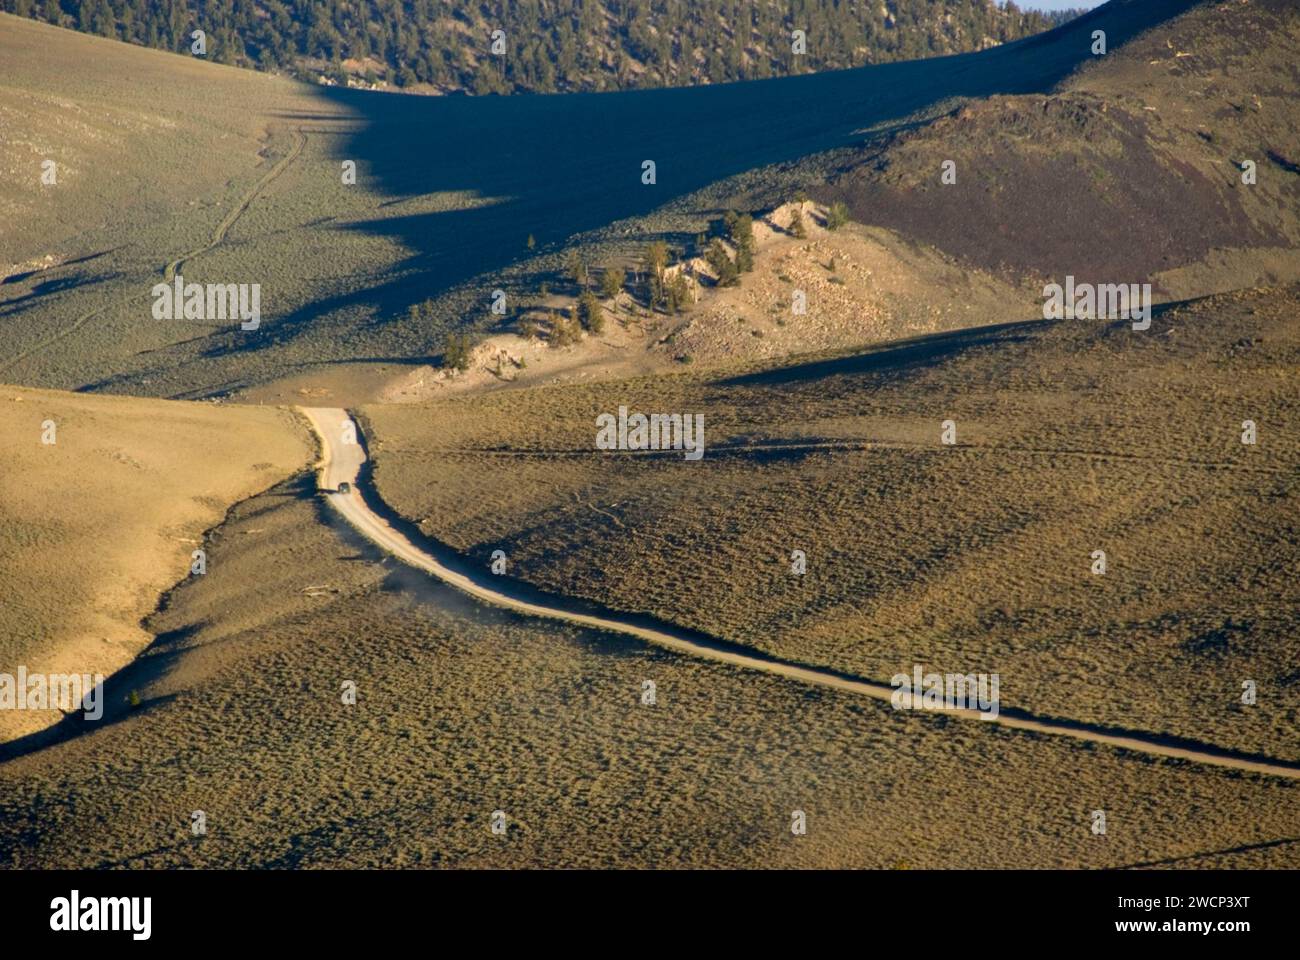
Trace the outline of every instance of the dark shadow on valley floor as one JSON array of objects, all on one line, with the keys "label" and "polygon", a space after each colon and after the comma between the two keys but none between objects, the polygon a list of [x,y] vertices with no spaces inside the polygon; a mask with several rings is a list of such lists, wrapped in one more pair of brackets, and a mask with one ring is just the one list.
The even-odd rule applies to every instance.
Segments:
[{"label": "dark shadow on valley floor", "polygon": [[[906,121],[912,115],[955,98],[1047,91],[1091,56],[1092,31],[1103,28],[1111,51],[1136,34],[1195,6],[1193,0],[1113,0],[1109,4],[1049,32],[978,53],[791,77],[712,86],[594,94],[434,97],[385,94],[323,86],[318,93],[357,119],[357,132],[338,137],[338,158],[357,160],[359,173],[381,192],[399,199],[443,192],[467,192],[490,202],[472,209],[377,219],[346,228],[399,240],[413,252],[395,277],[288,315],[276,324],[289,335],[325,310],[365,305],[385,316],[527,256],[526,237],[534,235],[540,252],[576,235],[650,210],[737,173],[861,142],[864,129]],[[642,184],[642,163],[655,161],[657,183]],[[287,120],[312,121],[307,113]]]}]

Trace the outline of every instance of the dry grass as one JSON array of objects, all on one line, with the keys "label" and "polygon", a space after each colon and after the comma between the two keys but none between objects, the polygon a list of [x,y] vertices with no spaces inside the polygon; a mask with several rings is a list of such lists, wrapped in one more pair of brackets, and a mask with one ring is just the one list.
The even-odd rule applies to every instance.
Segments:
[{"label": "dry grass", "polygon": [[[14,674],[20,664],[35,672],[111,673],[128,663],[153,639],[139,621],[155,607],[159,594],[189,573],[192,551],[204,545],[203,531],[219,523],[230,504],[267,488],[303,465],[313,450],[299,422],[284,410],[66,394],[0,386],[0,446],[7,460],[0,476],[0,580],[6,587],[0,620],[0,672]],[[0,741],[59,720],[58,711],[0,710]],[[43,422],[55,423],[54,444],[42,444]]]},{"label": "dry grass", "polygon": [[[1176,734],[1247,750],[1297,758],[1295,587],[1297,442],[1288,426],[1297,416],[1297,288],[1220,297],[1160,314],[1146,333],[1081,321],[954,334],[863,356],[738,377],[705,371],[671,378],[509,392],[417,407],[368,407],[381,495],[425,530],[487,564],[492,550],[506,550],[513,574],[550,589],[661,617],[779,655],[884,680],[918,662],[942,671],[1001,673],[1003,702],[1047,715]],[[704,412],[709,447],[703,460],[596,451],[594,417],[622,405],[645,412]],[[1260,444],[1246,447],[1238,438],[1246,418],[1259,424]],[[958,446],[940,444],[940,423],[956,421]],[[1259,704],[1240,704],[1243,680],[1258,684]],[[791,551],[807,553],[808,574],[790,574]],[[1107,553],[1108,573],[1092,575],[1092,551]]]},{"label": "dry grass", "polygon": [[[1116,45],[1103,57],[1093,57],[1051,91],[970,100],[935,122],[898,133],[866,148],[857,164],[815,195],[821,200],[844,199],[863,222],[894,229],[978,267],[1060,280],[1068,274],[1094,282],[1155,281],[1157,294],[1170,299],[1300,280],[1300,176],[1300,110],[1297,106],[1295,64],[1300,57],[1300,16],[1291,0],[1253,0],[1249,3],[1203,3],[1124,45]],[[946,160],[955,163],[956,183],[941,184],[938,173]],[[1256,183],[1243,184],[1241,163],[1256,163]]]},{"label": "dry grass", "polygon": [[[374,282],[409,254],[404,244],[358,224],[466,207],[476,201],[457,191],[432,193],[390,210],[360,156],[362,174],[354,189],[341,185],[341,144],[362,125],[350,106],[323,98],[310,85],[87,36],[0,13],[0,213],[7,225],[0,242],[0,322],[9,347],[0,361],[0,380],[64,389],[93,388],[169,397],[200,397],[278,378],[301,364],[353,355],[382,356],[402,353],[396,345],[345,337],[337,323],[351,330],[375,320],[375,310],[350,303],[361,276]],[[256,283],[262,287],[263,326],[252,336],[230,324],[154,320],[150,292],[166,265],[189,252],[181,272],[189,282]],[[57,185],[41,185],[42,161],[56,162]],[[310,309],[313,323],[307,335],[292,320]],[[166,108],[159,106],[158,90],[168,90]],[[263,179],[291,154],[274,179]]]},{"label": "dry grass", "polygon": [[[726,205],[771,207],[826,174],[869,226],[769,245],[745,285],[708,301],[655,355],[695,357],[675,374],[364,409],[381,495],[427,532],[482,561],[504,548],[512,574],[560,592],[663,617],[776,655],[884,680],[913,666],[1001,674],[1003,705],[1297,759],[1296,500],[1300,288],[1245,292],[1164,312],[1146,333],[1081,322],[964,332],[791,364],[783,354],[1023,316],[1022,274],[1154,274],[1171,296],[1294,274],[1296,19],[1276,0],[1247,6],[1205,6],[1055,87],[1087,48],[1083,38],[761,87],[717,87],[679,93],[563,99],[373,97],[311,88],[0,17],[0,256],[5,375],[30,383],[168,395],[371,396],[402,366],[419,378],[448,325],[488,322],[484,292],[502,286],[516,303],[556,277],[566,243],[584,242],[598,263],[657,236],[692,237]],[[108,718],[96,727],[70,722],[0,745],[0,864],[19,866],[189,866],[1296,867],[1300,862],[1295,784],[923,715],[490,610],[393,565],[329,519],[305,474],[238,505],[206,541],[210,571],[156,597],[184,576],[193,542],[234,503],[292,472],[308,455],[303,432],[286,412],[0,389],[0,584],[0,667],[109,672]],[[261,282],[268,319],[261,337],[149,320],[147,292],[165,263],[190,250],[186,279]],[[624,405],[647,412],[704,413],[708,450],[702,462],[595,451],[595,416]],[[627,146],[652,129],[668,162],[653,200],[624,166]],[[640,363],[658,329],[546,376],[586,377]],[[1237,187],[1236,159],[1271,152],[1255,191]],[[811,292],[809,317],[777,322],[796,283]],[[1134,3],[1110,10],[1116,28],[1154,15]],[[910,114],[909,132],[849,148]],[[938,188],[938,161],[957,158],[958,185]],[[38,186],[44,157],[59,162],[59,187]],[[341,159],[360,161],[356,188],[340,186]],[[434,317],[412,324],[405,307],[429,297]],[[809,836],[790,836],[791,810],[808,812]],[[1259,445],[1239,444],[1242,419],[1259,423]],[[58,422],[58,445],[38,444],[45,418]],[[938,443],[944,419],[957,422],[958,446]],[[658,706],[638,703],[645,679],[658,683]],[[505,838],[488,831],[492,810],[510,818]],[[1107,551],[1107,575],[1089,573],[1093,550]],[[481,148],[503,130],[520,150]],[[358,684],[357,705],[339,703],[343,680]],[[1258,683],[1258,704],[1239,703],[1245,679]],[[1107,812],[1107,837],[1089,831],[1095,809]],[[789,572],[794,549],[807,551],[808,573]],[[955,96],[982,96],[937,122]],[[194,810],[207,815],[206,837],[189,832]]]},{"label": "dry grass", "polygon": [[[363,561],[369,549],[328,528],[301,483],[238,505],[213,550],[213,573],[173,591],[166,611],[150,622],[160,641],[116,683],[141,689],[145,705],[96,731],[6,762],[0,806],[0,862],[18,866],[453,867],[1112,867],[1159,861],[1192,867],[1295,867],[1300,821],[1292,784],[1171,763],[891,710],[887,706],[660,653],[623,640],[502,615],[430,584],[426,578]],[[808,835],[796,839],[788,828],[795,809],[807,812]],[[505,837],[492,835],[488,818],[499,809],[509,818]],[[194,810],[206,813],[208,835],[196,839],[189,830]],[[344,678],[359,685],[355,708],[338,700]],[[1109,833],[1092,836],[1090,813],[1105,808]],[[657,706],[638,701],[644,679],[657,681]]]}]

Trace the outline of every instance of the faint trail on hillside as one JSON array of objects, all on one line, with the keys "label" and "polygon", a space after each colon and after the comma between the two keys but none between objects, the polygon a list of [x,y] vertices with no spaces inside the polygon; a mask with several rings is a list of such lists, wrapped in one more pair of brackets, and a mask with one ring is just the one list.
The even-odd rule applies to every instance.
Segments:
[{"label": "faint trail on hillside", "polygon": [[[282,175],[303,150],[307,137],[300,129],[293,128],[294,142],[289,152],[248,191],[239,199],[234,207],[216,227],[208,244],[185,254],[168,263],[163,270],[164,279],[170,282],[185,262],[214,248],[224,241],[226,234],[266,186]],[[0,364],[0,373],[6,372],[20,362],[45,349],[74,332],[90,320],[116,307],[123,306],[138,298],[139,294],[131,294],[79,316],[68,326]]]},{"label": "faint trail on hillside", "polygon": [[294,140],[289,152],[283,157],[248,191],[239,199],[234,207],[216,227],[208,244],[182,255],[164,266],[163,275],[165,280],[170,282],[186,261],[209,251],[222,243],[228,232],[257,197],[266,187],[281,176],[301,153],[306,144],[307,136],[300,128],[293,128],[292,132]]},{"label": "faint trail on hillside", "polygon": [[[327,500],[358,532],[391,555],[483,601],[515,612],[632,636],[655,646],[684,654],[890,702],[896,691],[892,686],[826,669],[788,662],[645,617],[581,610],[573,601],[539,594],[535,600],[526,596],[530,590],[481,582],[472,574],[453,568],[454,558],[444,563],[427,550],[387,521],[366,502],[357,478],[367,459],[360,429],[343,408],[299,408],[320,438],[321,456],[317,466],[317,483]],[[1062,736],[1151,755],[1300,780],[1300,764],[1252,755],[1182,738],[1091,725],[1075,721],[1038,717],[1014,708],[1002,708],[996,718],[986,719],[976,710],[952,708],[929,712],[971,719],[1031,733]],[[356,435],[352,442],[345,442],[345,429],[349,424]],[[352,486],[347,493],[336,492],[343,481]]]},{"label": "faint trail on hillside", "polygon": [[71,324],[42,341],[8,359],[5,363],[0,363],[0,374],[7,371],[26,358],[45,349],[61,339],[72,333],[86,322],[116,306],[122,306],[136,298],[133,294],[108,305],[99,307],[94,310],[80,316]]}]

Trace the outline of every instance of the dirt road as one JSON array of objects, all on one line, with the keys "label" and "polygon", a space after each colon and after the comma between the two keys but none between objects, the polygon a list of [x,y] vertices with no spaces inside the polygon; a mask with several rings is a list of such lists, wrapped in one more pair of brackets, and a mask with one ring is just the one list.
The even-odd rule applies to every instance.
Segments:
[{"label": "dirt road", "polygon": [[[890,701],[896,690],[887,684],[747,653],[664,625],[651,626],[617,614],[594,614],[553,601],[544,604],[520,596],[507,585],[499,585],[488,571],[472,571],[465,565],[441,561],[373,510],[358,487],[358,477],[366,457],[359,428],[345,410],[333,408],[301,408],[321,440],[321,459],[317,465],[319,486],[332,506],[361,534],[389,554],[485,602],[525,614],[633,636],[648,643],[686,655],[708,659],[805,683]],[[1104,730],[1073,721],[1033,717],[1018,710],[1003,708],[994,719],[986,719],[976,710],[948,708],[944,714],[1037,734],[1063,736],[1152,755],[1300,780],[1300,765],[1245,755],[1206,744],[1188,742],[1139,731]],[[343,481],[351,485],[348,493],[335,492]]]}]

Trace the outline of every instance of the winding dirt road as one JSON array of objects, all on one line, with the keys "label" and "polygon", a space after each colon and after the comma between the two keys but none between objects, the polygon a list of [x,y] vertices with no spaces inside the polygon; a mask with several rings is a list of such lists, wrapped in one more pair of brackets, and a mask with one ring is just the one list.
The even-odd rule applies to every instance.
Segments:
[{"label": "winding dirt road", "polygon": [[[485,602],[520,613],[630,635],[661,648],[814,685],[890,701],[896,690],[886,684],[769,658],[710,641],[666,625],[651,626],[617,614],[594,614],[552,603],[544,604],[514,594],[509,587],[493,583],[490,574],[440,560],[393,526],[369,506],[357,484],[366,456],[359,428],[345,410],[334,408],[297,408],[307,417],[320,440],[321,458],[317,465],[318,486],[327,496],[328,502],[352,527],[385,552]],[[944,714],[1043,735],[1063,736],[1145,754],[1300,780],[1300,764],[1247,755],[1219,747],[1142,732],[1101,729],[1073,721],[1042,718],[1004,707],[994,720],[968,709],[945,709]],[[351,485],[348,493],[335,492],[343,481]]]}]

